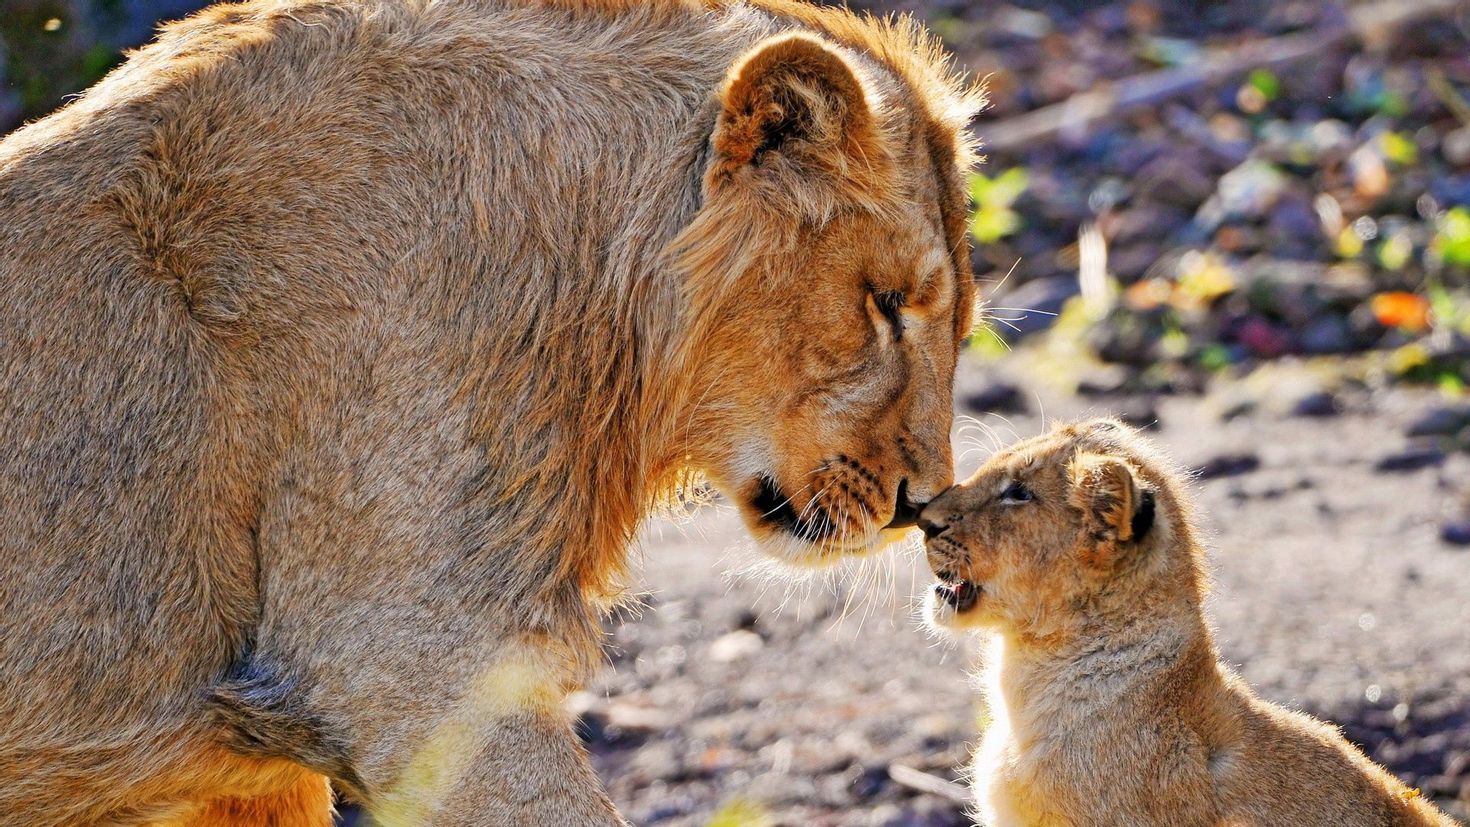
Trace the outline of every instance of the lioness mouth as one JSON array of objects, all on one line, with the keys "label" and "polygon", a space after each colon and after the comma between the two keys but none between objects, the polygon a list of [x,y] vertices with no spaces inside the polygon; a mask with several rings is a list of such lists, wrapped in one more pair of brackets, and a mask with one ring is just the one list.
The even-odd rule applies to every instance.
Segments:
[{"label": "lioness mouth", "polygon": [[965,612],[972,608],[978,602],[982,589],[979,585],[966,580],[955,578],[947,572],[939,574],[940,582],[934,586],[935,594],[942,599],[952,608],[959,612]]},{"label": "lioness mouth", "polygon": [[818,504],[812,503],[799,514],[789,499],[781,490],[778,483],[771,477],[762,475],[751,505],[760,513],[760,519],[765,522],[810,543],[816,543],[829,538],[835,533],[836,526],[825,510]]}]

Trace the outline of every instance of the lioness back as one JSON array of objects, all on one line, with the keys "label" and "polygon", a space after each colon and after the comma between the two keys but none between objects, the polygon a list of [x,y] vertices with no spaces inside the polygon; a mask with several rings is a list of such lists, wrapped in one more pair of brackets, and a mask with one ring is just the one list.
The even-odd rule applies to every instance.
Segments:
[{"label": "lioness back", "polygon": [[[893,379],[871,423],[822,414],[823,434],[850,429],[870,458],[871,509],[849,533],[872,545],[907,495],[948,485],[949,384],[972,293],[964,235],[962,106],[941,118],[927,109],[934,81],[902,33],[780,0],[702,4],[266,0],[214,7],[175,25],[69,107],[0,142],[0,687],[0,815],[23,814],[28,825],[209,821],[240,813],[316,825],[327,821],[325,774],[369,800],[405,773],[406,750],[389,748],[451,719],[456,695],[481,674],[480,657],[532,641],[545,651],[527,659],[560,691],[597,652],[597,605],[646,506],[688,456],[695,387],[650,379],[655,358],[697,373],[683,354],[709,351],[678,337],[702,327],[667,250],[705,205],[722,80],[751,45],[793,28],[821,34],[777,44],[863,79],[856,93],[871,138],[898,142],[862,211],[833,186],[819,198],[779,187],[817,220],[784,222],[806,231],[840,215],[902,263],[883,337],[871,331],[860,300],[828,303],[841,323],[801,326],[883,350]],[[834,346],[789,342],[834,377],[851,375]],[[775,472],[757,468],[737,484],[779,494]],[[745,333],[763,344],[796,335],[786,328]],[[795,519],[767,530],[801,534],[828,542]],[[789,393],[824,411],[819,385]],[[742,458],[724,445],[705,454],[735,467]],[[826,458],[791,459],[793,477]],[[718,256],[689,243],[686,258]],[[844,176],[865,171],[828,159]]]}]

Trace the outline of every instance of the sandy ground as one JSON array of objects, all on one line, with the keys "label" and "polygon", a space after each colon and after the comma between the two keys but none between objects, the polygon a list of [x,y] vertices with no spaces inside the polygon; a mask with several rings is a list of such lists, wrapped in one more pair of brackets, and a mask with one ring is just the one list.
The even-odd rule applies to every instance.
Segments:
[{"label": "sandy ground", "polygon": [[[707,509],[687,523],[651,525],[638,552],[647,609],[610,620],[608,664],[576,704],[583,710],[581,730],[619,807],[637,824],[690,825],[766,822],[795,825],[941,825],[970,823],[944,782],[958,778],[985,719],[968,685],[974,642],[929,640],[913,621],[915,598],[932,579],[918,554],[900,552],[822,577],[801,579],[766,575],[729,510]],[[1439,522],[1459,505],[1470,476],[1470,455],[1451,455],[1441,466],[1393,474],[1374,466],[1405,446],[1404,426],[1438,401],[1430,394],[1400,390],[1344,400],[1345,412],[1327,417],[1292,416],[1263,403],[1256,412],[1222,421],[1218,398],[1163,398],[1144,416],[1158,421],[1157,438],[1192,468],[1241,454],[1258,459],[1257,470],[1197,482],[1195,488],[1211,536],[1214,588],[1210,610],[1223,654],[1266,698],[1334,719],[1373,755],[1463,819],[1470,801],[1470,551],[1440,542]],[[1041,430],[1040,404],[1050,419],[1138,407],[1137,400],[1055,398],[1027,389],[1029,413],[979,418],[1003,442]],[[965,469],[990,452],[979,428],[964,428]],[[995,378],[971,367],[961,377],[959,398]]]}]

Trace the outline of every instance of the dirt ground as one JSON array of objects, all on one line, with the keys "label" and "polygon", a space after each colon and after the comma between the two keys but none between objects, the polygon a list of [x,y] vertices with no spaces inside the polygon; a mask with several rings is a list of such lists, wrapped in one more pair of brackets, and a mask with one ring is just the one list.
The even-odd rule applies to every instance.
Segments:
[{"label": "dirt ground", "polygon": [[[686,522],[651,525],[638,551],[647,610],[610,620],[608,663],[586,693],[573,699],[597,767],[620,807],[636,824],[968,825],[955,785],[985,719],[967,682],[976,644],[926,638],[913,619],[916,597],[932,579],[917,552],[899,552],[835,573],[801,579],[769,573],[748,546],[734,514],[714,507]],[[1022,383],[1021,412],[977,418],[981,426],[960,428],[965,469],[989,454],[988,428],[1003,442],[1040,431],[1044,419],[1117,411],[1156,428],[1156,437],[1187,465],[1210,469],[1194,487],[1211,535],[1214,588],[1210,610],[1223,654],[1266,698],[1331,718],[1368,752],[1463,819],[1470,796],[1470,551],[1441,541],[1440,522],[1463,508],[1470,456],[1452,453],[1414,471],[1382,470],[1384,457],[1401,457],[1407,425],[1442,401],[1428,392],[1401,389],[1336,398],[1332,414],[1290,401],[1289,370],[1256,380],[1254,412],[1222,419],[1243,390],[1153,400],[1056,398]],[[971,365],[963,369],[957,396],[962,400],[998,382],[997,373]]]}]

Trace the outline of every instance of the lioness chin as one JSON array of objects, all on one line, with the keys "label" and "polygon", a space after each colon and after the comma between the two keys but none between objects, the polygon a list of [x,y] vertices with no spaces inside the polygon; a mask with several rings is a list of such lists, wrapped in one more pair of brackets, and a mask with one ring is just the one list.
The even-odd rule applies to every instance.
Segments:
[{"label": "lioness chin", "polygon": [[767,550],[801,564],[872,550],[950,483],[951,383],[974,298],[967,240],[968,119],[980,102],[919,28],[783,0],[485,0],[260,0],[214,7],[172,26],[73,104],[0,142],[0,732],[0,821],[33,825],[327,825],[329,779],[383,825],[619,824],[560,706],[598,656],[601,610],[617,595],[630,539],[653,508],[698,473],[730,497]]},{"label": "lioness chin", "polygon": [[928,595],[926,614],[933,625],[953,630],[986,629],[995,637],[986,677],[991,720],[976,756],[972,774],[983,823],[992,827],[1055,825],[1378,827],[1454,823],[1347,742],[1333,726],[1256,698],[1248,686],[1220,663],[1203,612],[1203,555],[1180,474],[1139,433],[1113,420],[1095,420],[1058,428],[995,454],[974,476],[927,505],[919,519],[928,539],[928,561],[941,580]]}]

